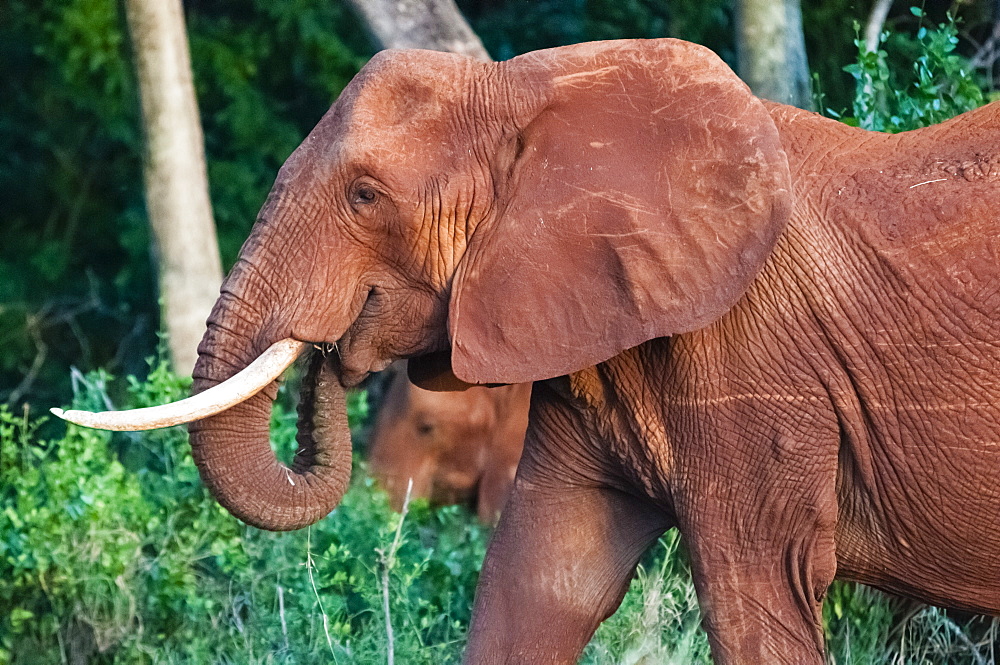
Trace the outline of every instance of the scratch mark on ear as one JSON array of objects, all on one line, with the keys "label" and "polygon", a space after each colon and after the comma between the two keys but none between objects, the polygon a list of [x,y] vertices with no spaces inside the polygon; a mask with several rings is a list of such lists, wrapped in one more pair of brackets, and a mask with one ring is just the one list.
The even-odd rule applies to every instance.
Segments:
[{"label": "scratch mark on ear", "polygon": [[559,76],[553,79],[553,83],[558,86],[563,85],[575,86],[581,84],[588,84],[593,85],[602,83],[601,79],[603,75],[613,73],[619,71],[619,66],[615,65],[611,65],[603,68]]},{"label": "scratch mark on ear", "polygon": [[582,186],[569,182],[563,181],[563,185],[576,190],[590,197],[601,199],[627,210],[652,216],[657,216],[661,215],[665,212],[659,207],[644,204],[640,198],[621,191],[592,190]]},{"label": "scratch mark on ear", "polygon": [[946,181],[946,178],[939,178],[937,179],[929,180],[912,185],[907,188],[911,189],[925,185],[938,182]]}]

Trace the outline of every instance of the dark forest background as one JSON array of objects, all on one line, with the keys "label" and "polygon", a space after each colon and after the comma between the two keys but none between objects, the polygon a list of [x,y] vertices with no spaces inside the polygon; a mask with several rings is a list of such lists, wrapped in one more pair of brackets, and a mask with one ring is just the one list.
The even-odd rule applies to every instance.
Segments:
[{"label": "dark forest background", "polygon": [[[114,0],[7,0],[0,4],[0,184],[5,201],[0,217],[0,401],[18,410],[28,402],[34,412],[71,400],[72,368],[144,376],[157,349],[161,325],[155,274],[156,259],[144,205],[142,182],[143,139],[137,85],[122,4]],[[224,268],[231,266],[282,161],[303,138],[374,49],[357,19],[341,3],[300,0],[187,0],[185,9],[196,89],[204,128],[211,195]],[[502,60],[526,51],[587,40],[671,36],[705,44],[735,65],[734,11],[731,0],[459,0],[459,6],[493,57]],[[818,110],[843,117],[852,116],[855,78],[843,69],[859,57],[855,39],[871,8],[870,0],[818,0],[802,3],[803,27]],[[889,70],[908,72],[920,53],[918,31],[955,16],[958,30],[956,53],[969,59],[982,50],[998,17],[996,1],[925,1],[917,17],[906,2],[895,2],[887,22]],[[991,88],[991,70],[976,70],[984,86]]]}]

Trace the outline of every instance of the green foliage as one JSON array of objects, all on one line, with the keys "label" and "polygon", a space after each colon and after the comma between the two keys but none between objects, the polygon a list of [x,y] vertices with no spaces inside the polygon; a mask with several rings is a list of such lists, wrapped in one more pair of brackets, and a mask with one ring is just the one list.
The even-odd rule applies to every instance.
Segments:
[{"label": "green foliage", "polygon": [[871,588],[838,582],[831,587],[824,608],[825,633],[829,650],[838,665],[868,665],[872,663],[890,663],[894,665],[964,665],[971,663],[995,665],[998,646],[997,632],[1000,620],[987,617],[971,617],[891,596]]},{"label": "green foliage", "polygon": [[734,5],[730,0],[673,0],[668,3],[670,11],[669,24],[669,36],[701,44],[711,49],[731,65],[736,65]]},{"label": "green foliage", "polygon": [[[954,52],[959,42],[957,26],[950,14],[948,20],[934,28],[921,26],[916,35],[916,50],[911,71],[889,68],[887,50],[882,47],[913,51],[914,39],[904,34],[883,32],[880,38],[880,47],[875,53],[867,51],[863,40],[855,39],[859,61],[844,68],[857,81],[853,105],[854,118],[861,127],[872,130],[898,132],[934,124],[982,105],[985,101],[981,80],[976,77],[967,60]],[[913,7],[914,16],[924,18],[921,10]]]},{"label": "green foliage", "polygon": [[507,2],[488,3],[466,0],[459,3],[488,50],[495,59],[504,60],[528,51],[587,41],[611,39],[663,37],[667,35],[669,14],[666,4],[655,0],[539,0],[531,3]]},{"label": "green foliage", "polygon": [[[0,220],[0,382],[0,401],[48,406],[69,398],[69,366],[102,367],[138,375],[147,370],[142,360],[155,349],[159,317],[150,234],[143,202],[141,167],[143,151],[137,89],[122,4],[114,0],[14,0],[0,4],[0,89],[0,144],[0,187],[10,193]],[[205,133],[212,200],[225,266],[232,264],[281,163],[308,132],[364,61],[366,45],[352,17],[339,3],[298,0],[197,0],[185,3],[195,81]]]},{"label": "green foliage", "polygon": [[[466,510],[455,506],[432,510],[423,499],[411,503],[405,519],[389,509],[385,494],[375,491],[361,464],[356,464],[355,481],[338,510],[308,530],[285,534],[267,533],[241,525],[215,503],[200,484],[181,427],[147,433],[114,435],[70,426],[60,441],[39,442],[36,422],[0,406],[0,605],[12,609],[0,622],[0,663],[55,662],[127,663],[160,662],[384,662],[389,646],[383,603],[387,598],[397,663],[434,665],[459,662],[488,534]],[[705,654],[707,648],[686,566],[676,557],[677,535],[671,533],[638,576],[621,610],[602,630],[589,649],[587,663],[611,663],[632,654]],[[140,407],[175,399],[185,394],[191,381],[173,376],[161,361],[143,383],[129,378],[125,407]],[[76,378],[75,408],[106,407],[111,376],[98,372]],[[281,394],[271,428],[279,450],[293,447],[295,414],[286,410],[287,396]],[[360,425],[366,408],[363,396],[349,396],[351,427]],[[399,529],[398,547],[391,546]]]},{"label": "green foliage", "polygon": [[[385,495],[374,490],[362,464],[356,464],[355,481],[337,511],[308,530],[276,535],[240,525],[220,508],[201,486],[181,428],[144,433],[114,435],[70,426],[60,441],[39,442],[36,422],[0,406],[0,603],[12,610],[0,623],[0,663],[55,662],[68,659],[94,663],[173,662],[384,662],[389,646],[383,602],[387,599],[397,662],[433,665],[459,662],[488,534],[464,508],[431,509],[422,499],[411,503],[405,519],[389,509]],[[677,554],[677,534],[669,534],[639,573],[619,613],[603,627],[587,651],[586,663],[636,662],[637,654],[706,658],[707,649],[687,568]],[[191,381],[173,376],[161,361],[143,383],[129,378],[125,407],[141,407],[183,396]],[[111,377],[99,372],[76,377],[75,409],[106,407]],[[271,427],[279,450],[293,447],[295,417],[281,394]],[[362,395],[349,395],[351,428],[361,424],[366,406]],[[391,546],[399,529],[398,547]]]},{"label": "green foliage", "polygon": [[[375,490],[361,463],[355,463],[355,480],[339,508],[309,529],[280,535],[246,527],[227,514],[204,490],[188,451],[186,431],[180,428],[137,434],[114,434],[70,426],[60,440],[39,441],[37,421],[0,405],[0,608],[0,665],[35,663],[384,663],[390,647],[398,663],[434,665],[459,662],[488,534],[464,508],[431,509],[424,501],[413,501],[404,517],[390,510],[385,494]],[[824,608],[832,662],[845,664],[887,662],[911,665],[966,663],[975,649],[978,663],[987,661],[997,624],[957,619],[931,607],[906,620],[905,605],[859,586],[836,584]],[[583,664],[711,663],[686,559],[679,550],[679,535],[673,530],[648,554],[618,612],[603,624],[584,653]],[[185,395],[190,381],[173,376],[162,362],[154,365],[147,382],[128,379],[124,407],[141,407]],[[112,378],[103,372],[75,376],[77,409],[106,406]],[[279,450],[293,447],[295,415],[287,409],[288,396],[280,393],[271,429]],[[362,423],[364,398],[351,396],[349,418],[353,430]]]},{"label": "green foliage", "polygon": [[[49,442],[38,441],[36,421],[0,406],[0,606],[11,610],[0,614],[0,663],[57,662],[328,662],[332,655],[344,662],[375,662],[386,650],[379,552],[390,542],[400,518],[389,509],[385,495],[374,491],[362,468],[340,508],[309,530],[278,535],[245,527],[227,514],[203,489],[188,451],[183,428],[120,436],[68,425],[64,438]],[[388,575],[390,608],[400,662],[429,664],[456,661],[463,642],[475,583],[485,546],[485,533],[463,509],[432,510],[419,500],[412,505],[401,532],[401,545]],[[126,408],[173,400],[185,394],[191,381],[173,376],[162,362],[154,366],[146,383],[128,379]],[[111,377],[99,372],[76,377],[75,409],[106,406]],[[282,407],[284,396],[275,412],[273,430],[279,447],[292,447],[294,415]],[[366,407],[363,397],[350,396],[349,420],[357,428]]]},{"label": "green foliage", "polygon": [[630,589],[618,611],[600,626],[581,662],[587,665],[609,665],[643,663],[661,663],[665,665],[712,665],[707,637],[700,625],[700,612],[686,559],[679,550],[680,537],[676,529],[667,533],[639,567]]},{"label": "green foliage", "polygon": [[838,665],[861,665],[888,662],[889,648],[889,634],[894,624],[896,614],[888,597],[878,591],[862,586],[835,582],[831,587],[824,605],[824,620],[827,643],[831,652],[839,654]]},{"label": "green foliage", "polygon": [[0,605],[11,610],[8,616],[0,616],[0,663],[7,659],[18,662],[50,652],[52,662],[59,661],[54,648],[60,639],[77,645],[83,639],[94,649],[125,638],[135,627],[136,590],[119,587],[119,582],[137,574],[143,542],[133,527],[149,523],[153,517],[141,500],[139,481],[123,469],[96,432],[74,429],[57,445],[37,446],[32,439],[32,425],[0,407],[0,492],[0,579]]}]

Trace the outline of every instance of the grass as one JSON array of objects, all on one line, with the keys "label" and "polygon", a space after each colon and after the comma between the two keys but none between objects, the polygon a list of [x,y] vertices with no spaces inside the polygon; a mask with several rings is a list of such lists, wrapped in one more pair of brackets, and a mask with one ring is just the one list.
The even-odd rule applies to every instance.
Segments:
[{"label": "grass", "polygon": [[679,549],[680,541],[677,531],[670,531],[662,538],[638,570],[628,593],[618,611],[601,626],[585,652],[582,662],[588,665],[641,665],[649,663],[661,663],[665,665],[711,664],[707,638],[700,626],[700,613],[689,570]]},{"label": "grass", "polygon": [[[278,535],[244,526],[225,513],[200,485],[182,429],[114,435],[70,426],[62,439],[39,441],[37,420],[0,408],[0,609],[0,663],[393,663],[435,665],[459,662],[488,534],[466,510],[456,507],[432,509],[422,500],[409,501],[404,515],[391,512],[384,494],[375,489],[361,462],[356,460],[355,477],[341,507],[308,530]],[[936,608],[912,608],[867,588],[837,583],[825,604],[830,663],[911,665],[994,664],[998,641],[996,620],[955,616]],[[601,626],[580,662],[590,665],[631,665],[711,662],[680,537],[671,531],[646,555],[618,612]],[[178,397],[188,386],[160,365],[144,383],[128,381],[125,406],[141,406]],[[111,377],[99,373],[77,377],[77,407],[106,406]],[[277,449],[293,446],[294,416],[285,397],[279,400],[272,428]],[[362,396],[351,399],[354,426],[366,408]]]}]

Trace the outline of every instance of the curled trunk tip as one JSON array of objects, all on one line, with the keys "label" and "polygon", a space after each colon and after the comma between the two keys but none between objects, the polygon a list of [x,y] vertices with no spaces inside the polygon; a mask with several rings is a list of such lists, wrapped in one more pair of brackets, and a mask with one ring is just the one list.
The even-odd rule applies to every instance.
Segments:
[{"label": "curled trunk tip", "polygon": [[[239,519],[259,528],[278,531],[293,530],[316,522],[336,507],[349,485],[351,465],[351,442],[347,421],[345,396],[332,359],[314,350],[304,379],[299,408],[298,450],[291,467],[280,462],[270,446],[269,427],[273,391],[263,391],[228,410],[190,425],[192,451],[203,480],[220,503]],[[198,373],[202,377],[219,375],[213,358],[204,355]],[[196,381],[196,390],[212,384],[209,379],[201,378]]]}]

